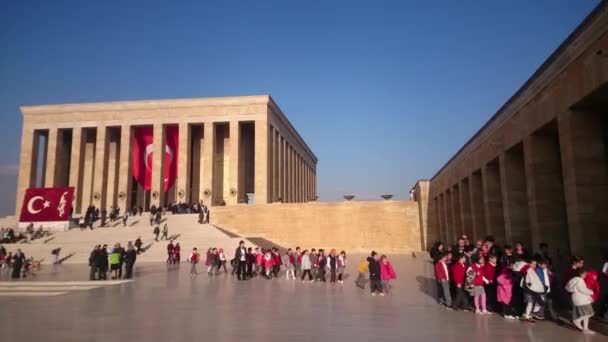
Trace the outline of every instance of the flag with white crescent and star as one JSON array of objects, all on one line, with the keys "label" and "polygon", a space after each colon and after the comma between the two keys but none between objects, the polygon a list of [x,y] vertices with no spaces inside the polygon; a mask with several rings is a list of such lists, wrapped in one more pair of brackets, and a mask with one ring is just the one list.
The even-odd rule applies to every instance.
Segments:
[{"label": "flag with white crescent and star", "polygon": [[[143,187],[145,191],[150,191],[152,187],[152,181],[154,144],[153,127],[148,126],[138,127],[134,129],[134,137],[132,165],[132,173],[135,180]],[[175,182],[177,175],[178,142],[179,136],[179,126],[165,126],[165,149],[164,176],[163,178],[164,182],[163,191],[167,192]]]},{"label": "flag with white crescent and star", "polygon": [[20,222],[38,222],[65,221],[69,220],[74,191],[74,187],[62,187],[60,188],[30,188],[26,190],[24,197],[20,218]]}]

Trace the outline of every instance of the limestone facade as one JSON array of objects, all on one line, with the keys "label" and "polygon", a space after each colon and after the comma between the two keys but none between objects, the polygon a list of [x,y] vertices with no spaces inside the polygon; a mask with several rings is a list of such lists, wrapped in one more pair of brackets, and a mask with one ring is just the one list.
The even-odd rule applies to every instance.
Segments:
[{"label": "limestone facade", "polygon": [[529,250],[536,251],[540,242],[547,242],[552,253],[557,256],[580,254],[596,261],[608,246],[608,136],[608,3],[603,1],[526,82],[497,112],[429,181],[428,189],[420,189],[428,219],[424,228],[427,248],[436,240],[453,241],[463,232],[476,239],[493,234],[501,244],[522,241]]},{"label": "limestone facade", "polygon": [[391,200],[370,202],[358,201],[332,202],[317,202],[290,204],[268,204],[255,206],[223,207],[214,208],[211,218],[211,223],[247,238],[260,237],[286,247],[294,248],[299,245],[304,249],[318,248],[344,250],[348,253],[370,253],[372,249],[380,253],[402,253],[421,250],[421,239],[419,221],[419,209],[415,201],[395,201]]},{"label": "limestone facade", "polygon": [[[103,210],[117,204],[123,210],[134,205],[146,208],[174,202],[196,202],[201,200],[210,205],[234,205],[245,202],[252,193],[254,203],[269,203],[281,201],[287,203],[306,202],[316,196],[316,170],[317,158],[269,95],[252,96],[94,103],[29,106],[22,106],[23,123],[16,205],[16,213],[20,213],[24,191],[30,187],[75,186],[75,213],[81,213],[90,203]],[[160,153],[152,153],[152,190],[146,191],[133,181],[132,172],[134,129],[143,126],[153,127],[154,151],[165,151],[166,127],[174,126],[179,128],[179,142],[177,154],[178,169],[176,182],[167,192],[163,191],[164,159],[159,157]]]}]

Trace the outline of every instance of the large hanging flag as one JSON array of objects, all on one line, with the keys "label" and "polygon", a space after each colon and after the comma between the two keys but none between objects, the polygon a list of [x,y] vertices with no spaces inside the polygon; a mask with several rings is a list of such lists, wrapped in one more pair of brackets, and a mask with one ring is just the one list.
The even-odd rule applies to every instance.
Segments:
[{"label": "large hanging flag", "polygon": [[168,126],[165,131],[166,135],[165,158],[165,169],[164,188],[164,192],[167,192],[175,182],[177,177],[178,155],[179,131],[179,126]]},{"label": "large hanging flag", "polygon": [[[152,156],[154,151],[153,138],[153,128],[149,126],[144,127],[139,127],[134,130],[133,161],[132,169],[133,176],[138,183],[147,191],[151,191],[152,175]],[[163,191],[166,192],[175,182],[177,175],[177,156],[179,136],[179,128],[176,126],[167,126],[165,133],[166,142],[165,149],[165,157],[164,184]]]},{"label": "large hanging flag", "polygon": [[65,187],[61,188],[30,188],[26,190],[24,198],[19,222],[38,222],[67,221],[69,218],[72,204],[74,189],[73,187]]}]

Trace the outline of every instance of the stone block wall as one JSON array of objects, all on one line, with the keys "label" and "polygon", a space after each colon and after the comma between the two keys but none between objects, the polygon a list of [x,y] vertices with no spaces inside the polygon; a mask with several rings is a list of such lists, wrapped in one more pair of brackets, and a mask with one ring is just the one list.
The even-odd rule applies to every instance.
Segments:
[{"label": "stone block wall", "polygon": [[245,205],[222,207],[214,207],[211,213],[211,223],[245,237],[259,237],[267,239],[284,247],[294,248],[298,245],[304,249],[317,248],[344,250],[348,252],[367,252],[375,250],[381,253],[402,253],[422,250],[419,220],[419,210],[417,202],[393,201],[355,202],[318,202],[294,204],[273,204]]}]

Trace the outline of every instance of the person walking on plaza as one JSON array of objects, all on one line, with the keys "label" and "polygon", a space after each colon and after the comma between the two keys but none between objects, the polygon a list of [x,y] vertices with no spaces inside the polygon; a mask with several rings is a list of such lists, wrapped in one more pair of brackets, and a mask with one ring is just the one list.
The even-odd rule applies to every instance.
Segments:
[{"label": "person walking on plaza", "polygon": [[337,275],[337,257],[335,249],[332,249],[329,254],[327,258],[327,267],[330,273],[330,283],[335,286]]},{"label": "person walking on plaza", "polygon": [[347,264],[345,251],[341,251],[339,255],[338,256],[337,262],[338,282],[343,285],[343,277]]},{"label": "person walking on plaza", "polygon": [[173,263],[175,263],[179,264],[181,261],[181,247],[178,241],[175,245],[174,247],[173,254],[174,254],[173,259],[174,260]]},{"label": "person walking on plaza", "polygon": [[287,280],[292,279],[296,280],[295,271],[295,264],[294,255],[291,249],[288,249],[287,254],[286,252],[284,260],[285,259],[283,263],[285,265],[286,271],[286,278]]},{"label": "person walking on plaza", "polygon": [[374,296],[377,294],[383,295],[382,289],[380,263],[378,254],[374,251],[372,251],[371,256],[368,260],[368,266],[370,277],[370,285],[371,295]]},{"label": "person walking on plaza", "polygon": [[392,265],[388,259],[386,255],[382,255],[380,259],[380,269],[383,292],[388,295],[391,295],[391,290],[390,281],[397,277]]},{"label": "person walking on plaza", "polygon": [[200,254],[199,254],[197,249],[195,246],[192,251],[188,259],[191,265],[190,274],[192,276],[196,276],[198,273],[196,269],[196,265],[198,264],[200,258]]},{"label": "person walking on plaza", "polygon": [[309,257],[308,252],[307,250],[304,250],[302,254],[301,265],[302,272],[301,279],[303,283],[305,280],[306,275],[308,274],[308,279],[309,283],[314,281],[311,273],[312,264]]},{"label": "person walking on plaza", "polygon": [[153,234],[155,235],[155,241],[158,242],[159,240],[160,229],[158,225],[156,225],[153,230]]},{"label": "person walking on plaza", "polygon": [[26,259],[24,253],[20,250],[22,249],[17,249],[17,250],[13,257],[13,262],[12,266],[13,266],[12,278],[15,279],[19,279],[21,276],[21,270],[24,264]]},{"label": "person walking on plaza", "polygon": [[166,263],[168,264],[173,263],[173,257],[174,249],[173,240],[171,240],[168,244],[166,250],[167,248],[167,256]]},{"label": "person walking on plaza", "polygon": [[447,307],[450,308],[452,304],[450,289],[450,273],[446,261],[447,257],[445,253],[440,252],[440,253],[435,255],[435,259],[437,259],[434,266],[435,270],[435,274],[437,285],[439,289],[438,293],[439,295],[437,299],[439,303],[441,303]]},{"label": "person walking on plaza", "polygon": [[133,268],[136,258],[137,253],[134,248],[133,244],[129,240],[127,247],[127,249],[124,255],[125,267],[125,273],[126,271],[125,277],[126,279],[130,279],[132,278]]},{"label": "person walking on plaza", "polygon": [[361,260],[357,268],[358,273],[358,277],[355,281],[356,286],[362,289],[365,289],[366,281],[366,276],[369,272],[369,256],[368,259]]},{"label": "person walking on plaza", "polygon": [[90,255],[89,259],[90,275],[89,279],[92,280],[97,280],[98,278],[99,265],[98,262],[98,255],[100,247],[99,245],[96,245]]},{"label": "person walking on plaza", "polygon": [[126,227],[129,215],[128,211],[125,211],[125,212],[122,218],[123,227]]},{"label": "person walking on plaza", "polygon": [[235,253],[235,261],[237,264],[237,279],[240,280],[246,280],[245,270],[246,268],[246,250],[244,241],[241,240],[238,247],[236,248]]},{"label": "person walking on plaza", "polygon": [[114,279],[118,279],[118,275],[120,264],[120,258],[121,258],[119,245],[117,243],[112,250],[112,251],[109,256],[110,269],[111,273],[111,279],[116,280]]},{"label": "person walking on plaza", "polygon": [[217,273],[219,273],[221,268],[223,268],[224,274],[228,274],[227,267],[226,265],[227,259],[224,251],[223,248],[219,248],[217,256],[218,260],[217,261]]},{"label": "person walking on plaza", "polygon": [[163,226],[161,240],[169,240],[168,237],[168,233],[169,231],[167,223],[166,222]]},{"label": "person walking on plaza", "polygon": [[107,280],[108,262],[108,260],[107,245],[103,245],[103,247],[102,247],[97,255],[97,262],[99,266],[99,279],[102,280]]},{"label": "person walking on plaza", "polygon": [[317,272],[317,276],[316,280],[323,282],[326,282],[325,274],[326,272],[325,267],[326,269],[327,263],[327,259],[324,253],[324,249],[320,249],[318,254],[317,257],[316,266]]}]

